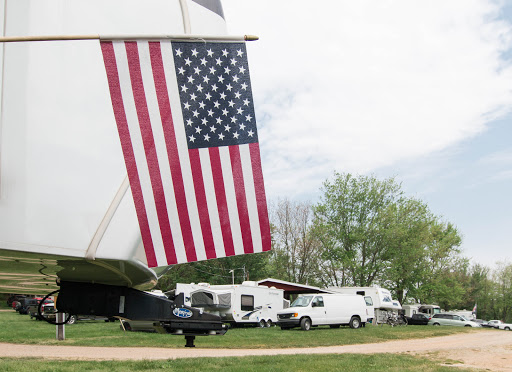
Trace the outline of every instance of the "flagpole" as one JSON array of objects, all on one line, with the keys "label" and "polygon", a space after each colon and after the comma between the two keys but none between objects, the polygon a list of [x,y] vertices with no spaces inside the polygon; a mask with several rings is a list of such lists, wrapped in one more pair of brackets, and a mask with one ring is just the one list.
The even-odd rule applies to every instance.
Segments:
[{"label": "flagpole", "polygon": [[16,36],[0,37],[0,42],[6,43],[9,42],[20,42],[43,41],[65,41],[88,40],[114,41],[117,40],[160,40],[164,39],[175,40],[202,41],[223,41],[227,42],[234,41],[254,41],[259,39],[259,37],[254,35],[241,35],[237,36],[219,35],[190,35],[185,35],[49,35],[27,36]]}]

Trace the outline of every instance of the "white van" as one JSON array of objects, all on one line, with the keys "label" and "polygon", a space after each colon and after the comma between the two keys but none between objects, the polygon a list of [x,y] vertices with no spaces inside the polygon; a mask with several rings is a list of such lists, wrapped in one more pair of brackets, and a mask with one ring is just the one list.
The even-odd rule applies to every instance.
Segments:
[{"label": "white van", "polygon": [[359,328],[367,322],[368,315],[366,303],[363,297],[359,295],[339,294],[307,294],[299,297],[293,302],[290,308],[281,310],[277,312],[278,320],[277,325],[283,329],[288,329],[299,326],[304,330],[308,330],[313,326],[324,325],[328,325],[332,328],[336,328],[342,325],[348,325],[352,328]]}]

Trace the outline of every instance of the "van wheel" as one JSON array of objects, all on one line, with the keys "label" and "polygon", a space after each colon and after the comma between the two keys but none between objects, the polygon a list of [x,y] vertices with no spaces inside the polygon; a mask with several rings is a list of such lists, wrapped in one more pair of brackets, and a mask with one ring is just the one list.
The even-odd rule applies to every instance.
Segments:
[{"label": "van wheel", "polygon": [[466,323],[465,327],[471,327],[471,325],[467,324]]},{"label": "van wheel", "polygon": [[308,318],[305,318],[301,319],[300,325],[303,331],[309,331],[311,328],[311,320]]},{"label": "van wheel", "polygon": [[361,327],[361,322],[359,317],[355,316],[353,316],[350,321],[349,326],[354,329],[357,329]]}]

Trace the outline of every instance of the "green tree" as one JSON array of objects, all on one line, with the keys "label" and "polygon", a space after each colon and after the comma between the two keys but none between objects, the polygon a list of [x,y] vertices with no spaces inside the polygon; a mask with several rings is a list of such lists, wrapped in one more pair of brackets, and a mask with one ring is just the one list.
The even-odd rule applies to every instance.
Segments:
[{"label": "green tree", "polygon": [[333,180],[324,182],[322,200],[315,206],[315,230],[322,243],[326,265],[333,274],[328,284],[340,285],[367,286],[380,281],[390,259],[390,252],[386,239],[387,220],[386,215],[389,208],[403,195],[400,186],[392,178],[381,181],[371,176],[357,176],[335,173]]}]

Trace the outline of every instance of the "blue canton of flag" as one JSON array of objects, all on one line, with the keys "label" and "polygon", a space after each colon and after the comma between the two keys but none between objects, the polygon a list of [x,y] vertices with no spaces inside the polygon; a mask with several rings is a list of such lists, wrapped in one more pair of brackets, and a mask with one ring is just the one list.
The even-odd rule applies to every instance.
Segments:
[{"label": "blue canton of flag", "polygon": [[255,117],[248,66],[246,48],[244,43],[223,43],[173,42],[173,51],[178,85],[187,139],[188,148],[192,149],[245,144],[258,142]]}]

